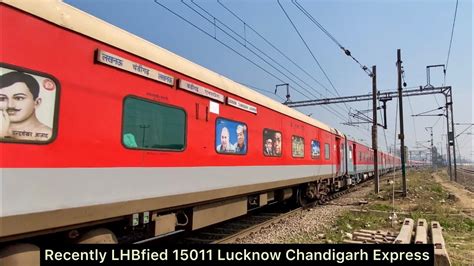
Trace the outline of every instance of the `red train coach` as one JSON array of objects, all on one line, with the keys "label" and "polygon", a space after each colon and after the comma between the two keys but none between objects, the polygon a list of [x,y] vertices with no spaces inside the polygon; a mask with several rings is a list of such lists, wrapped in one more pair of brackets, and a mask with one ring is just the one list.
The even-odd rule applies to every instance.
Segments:
[{"label": "red train coach", "polygon": [[[296,199],[302,204],[314,200],[324,201],[328,193],[358,182],[372,173],[370,148],[346,138],[341,132],[154,45],[61,2],[55,1],[25,1],[5,0],[0,3],[2,35],[7,37],[0,41],[1,62],[0,103],[2,118],[0,137],[2,177],[2,198],[0,243],[15,260],[24,248],[17,242],[37,244],[47,240],[81,243],[120,242],[152,237],[183,230],[194,230],[238,216],[274,201]],[[394,166],[381,165],[382,169]]]}]

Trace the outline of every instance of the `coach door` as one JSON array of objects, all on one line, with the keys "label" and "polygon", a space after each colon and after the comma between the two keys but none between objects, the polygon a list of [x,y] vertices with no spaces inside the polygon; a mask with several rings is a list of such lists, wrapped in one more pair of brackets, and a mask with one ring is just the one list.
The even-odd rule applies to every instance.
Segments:
[{"label": "coach door", "polygon": [[340,137],[336,137],[335,150],[336,156],[335,161],[336,167],[336,171],[335,176],[340,176],[342,172],[343,162],[342,164],[343,156],[343,151],[341,148],[343,144]]},{"label": "coach door", "polygon": [[350,151],[352,158],[352,167],[354,175],[356,172],[357,174],[357,166],[358,160],[356,156],[357,155],[356,148],[356,144],[354,143],[349,147],[353,147],[352,148]]},{"label": "coach door", "polygon": [[340,147],[339,151],[340,150],[339,154],[341,155],[339,171],[339,175],[341,176],[345,174],[346,172],[346,152],[345,148],[346,146],[344,142],[345,141],[341,141]]},{"label": "coach door", "polygon": [[353,152],[353,144],[352,144],[348,141],[346,141],[347,149],[347,174],[351,174],[354,172],[355,160]]}]

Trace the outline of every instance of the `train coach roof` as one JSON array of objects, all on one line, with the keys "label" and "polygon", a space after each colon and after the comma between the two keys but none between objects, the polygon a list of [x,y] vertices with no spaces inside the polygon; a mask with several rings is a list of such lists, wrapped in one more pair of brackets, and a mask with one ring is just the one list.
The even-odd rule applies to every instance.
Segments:
[{"label": "train coach roof", "polygon": [[342,136],[340,132],[322,123],[250,89],[225,77],[207,69],[156,45],[124,30],[114,26],[63,2],[59,0],[44,0],[40,1],[24,0],[0,0],[2,2],[42,18],[60,26],[85,35],[146,59],[173,70],[211,85],[238,96],[299,120]]}]

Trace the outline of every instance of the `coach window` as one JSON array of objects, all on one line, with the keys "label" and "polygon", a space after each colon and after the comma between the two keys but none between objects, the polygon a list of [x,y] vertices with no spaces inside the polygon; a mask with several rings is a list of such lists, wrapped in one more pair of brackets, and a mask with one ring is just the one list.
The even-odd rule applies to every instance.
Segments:
[{"label": "coach window", "polygon": [[264,129],[263,132],[263,150],[264,156],[273,157],[280,157],[282,153],[282,136],[281,132],[270,129]]},{"label": "coach window", "polygon": [[292,156],[296,158],[304,158],[304,138],[297,136],[292,136]]},{"label": "coach window", "polygon": [[224,154],[239,154],[243,155],[247,153],[248,141],[247,143],[248,135],[247,125],[241,122],[219,118],[216,120],[215,141],[216,152]]},{"label": "coach window", "polygon": [[328,160],[330,159],[330,145],[327,143],[325,143],[325,159]]},{"label": "coach window", "polygon": [[124,102],[122,137],[122,142],[125,147],[133,149],[164,150],[177,151],[181,151],[185,149],[186,127],[186,115],[184,110],[175,107],[164,105],[146,100],[133,97],[127,97]]},{"label": "coach window", "polygon": [[316,159],[320,157],[320,142],[316,140],[312,140],[311,143],[311,157],[314,159]]},{"label": "coach window", "polygon": [[53,77],[49,75],[6,64],[0,64],[0,108],[2,115],[2,122],[0,122],[0,142],[34,143],[43,144],[52,142],[56,135],[59,92],[59,82]]}]

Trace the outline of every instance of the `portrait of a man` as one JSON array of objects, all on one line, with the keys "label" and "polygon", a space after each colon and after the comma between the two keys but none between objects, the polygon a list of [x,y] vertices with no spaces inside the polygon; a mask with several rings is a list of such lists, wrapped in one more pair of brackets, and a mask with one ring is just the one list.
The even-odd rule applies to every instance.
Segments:
[{"label": "portrait of a man", "polygon": [[[13,71],[0,75],[0,139],[5,139],[33,141],[47,141],[51,139],[52,135],[52,128],[44,123],[38,118],[37,111],[43,103],[40,95],[40,85],[36,79],[31,75],[21,72]],[[52,110],[51,114],[52,116],[55,110]]]}]

